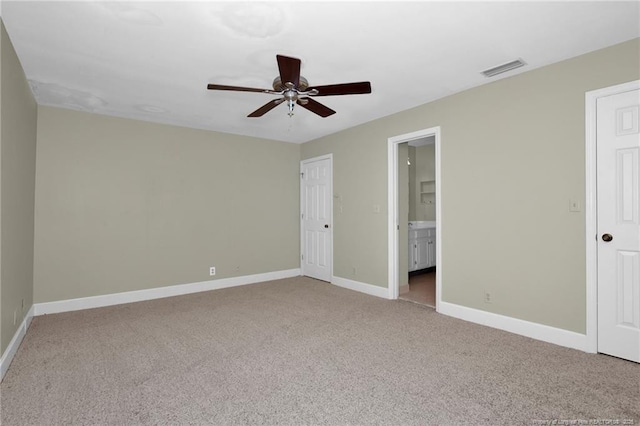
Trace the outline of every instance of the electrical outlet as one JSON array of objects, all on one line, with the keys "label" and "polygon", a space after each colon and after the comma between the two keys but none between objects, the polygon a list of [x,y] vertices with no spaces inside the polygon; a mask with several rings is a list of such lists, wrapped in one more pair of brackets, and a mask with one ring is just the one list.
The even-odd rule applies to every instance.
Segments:
[{"label": "electrical outlet", "polygon": [[484,302],[486,303],[490,303],[492,302],[492,298],[490,293],[485,291],[484,296]]},{"label": "electrical outlet", "polygon": [[215,276],[216,274],[216,268],[214,267],[210,267],[210,268],[209,272],[210,276]]}]

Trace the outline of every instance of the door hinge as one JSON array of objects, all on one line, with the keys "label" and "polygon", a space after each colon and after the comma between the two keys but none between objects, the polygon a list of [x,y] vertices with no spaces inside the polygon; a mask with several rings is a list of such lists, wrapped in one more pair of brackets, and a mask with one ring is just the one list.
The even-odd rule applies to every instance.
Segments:
[{"label": "door hinge", "polygon": [[302,213],[301,216],[302,219],[304,219],[304,213]]},{"label": "door hinge", "polygon": [[400,229],[398,224],[397,226],[397,230],[399,230]]},{"label": "door hinge", "polygon": [[301,172],[300,175],[301,175],[301,179],[305,178],[304,177],[304,172]]},{"label": "door hinge", "polygon": [[304,260],[304,254],[301,254],[301,259]]}]

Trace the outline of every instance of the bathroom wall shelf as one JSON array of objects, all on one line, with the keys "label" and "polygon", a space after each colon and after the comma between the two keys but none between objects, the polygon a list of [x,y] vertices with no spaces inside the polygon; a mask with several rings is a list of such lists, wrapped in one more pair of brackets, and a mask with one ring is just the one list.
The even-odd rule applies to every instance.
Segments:
[{"label": "bathroom wall shelf", "polygon": [[420,181],[420,200],[422,204],[435,204],[435,180]]}]

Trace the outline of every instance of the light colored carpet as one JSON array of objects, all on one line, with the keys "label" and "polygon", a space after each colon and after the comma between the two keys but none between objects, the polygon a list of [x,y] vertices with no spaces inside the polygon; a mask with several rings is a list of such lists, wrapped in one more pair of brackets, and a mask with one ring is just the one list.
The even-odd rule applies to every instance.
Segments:
[{"label": "light colored carpet", "polygon": [[78,424],[277,424],[290,425],[313,424],[419,425],[434,424],[541,424],[536,420],[630,420],[640,425],[640,365],[602,355],[587,354],[447,317],[413,303],[375,298],[307,278],[294,278],[178,297],[35,318],[0,388],[2,425]]}]

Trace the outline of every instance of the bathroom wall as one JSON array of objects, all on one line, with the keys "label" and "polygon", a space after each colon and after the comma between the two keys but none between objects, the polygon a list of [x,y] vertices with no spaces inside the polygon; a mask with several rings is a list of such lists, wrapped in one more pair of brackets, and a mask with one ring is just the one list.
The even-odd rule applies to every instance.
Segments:
[{"label": "bathroom wall", "polygon": [[436,207],[435,203],[425,204],[421,202],[421,182],[435,180],[435,144],[431,144],[415,147],[415,156],[410,169],[413,169],[413,183],[412,194],[410,204],[411,211],[410,215],[410,220],[423,221],[436,221],[435,217]]},{"label": "bathroom wall", "polygon": [[408,184],[409,188],[409,221],[416,221],[417,206],[416,193],[416,147],[412,146],[408,146],[408,158],[411,164],[408,168],[409,180]]}]

